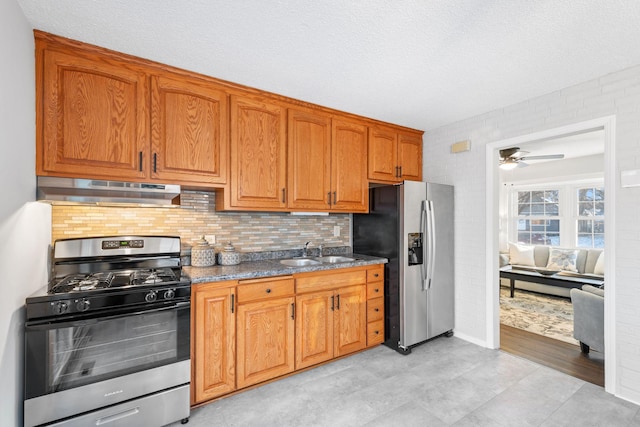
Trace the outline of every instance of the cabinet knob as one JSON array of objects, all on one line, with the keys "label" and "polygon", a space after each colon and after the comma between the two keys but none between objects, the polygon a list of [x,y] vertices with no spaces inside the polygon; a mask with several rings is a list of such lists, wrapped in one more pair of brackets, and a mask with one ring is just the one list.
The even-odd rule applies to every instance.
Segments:
[{"label": "cabinet knob", "polygon": [[379,333],[379,331],[375,331],[375,334],[378,335]]},{"label": "cabinet knob", "polygon": [[379,290],[377,287],[375,290],[376,293],[380,291]]},{"label": "cabinet knob", "polygon": [[271,293],[271,289],[269,288],[267,288],[266,291],[266,293]]},{"label": "cabinet knob", "polygon": [[375,312],[379,312],[379,308],[375,308],[374,310]]},{"label": "cabinet knob", "polygon": [[379,274],[378,273],[374,273],[374,277],[377,277],[375,278],[379,277]]}]

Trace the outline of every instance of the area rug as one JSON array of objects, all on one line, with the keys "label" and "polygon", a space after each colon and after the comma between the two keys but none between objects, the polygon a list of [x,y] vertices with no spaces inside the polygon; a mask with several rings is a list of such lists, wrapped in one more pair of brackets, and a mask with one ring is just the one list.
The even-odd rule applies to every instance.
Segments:
[{"label": "area rug", "polygon": [[514,298],[509,298],[509,288],[500,287],[500,322],[506,325],[573,344],[579,345],[578,341],[573,338],[573,311],[570,299],[520,290],[516,290]]}]

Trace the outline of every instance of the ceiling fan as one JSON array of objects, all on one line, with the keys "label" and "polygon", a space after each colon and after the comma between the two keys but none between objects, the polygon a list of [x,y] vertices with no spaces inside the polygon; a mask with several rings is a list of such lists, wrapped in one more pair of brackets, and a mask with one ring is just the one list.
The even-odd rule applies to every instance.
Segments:
[{"label": "ceiling fan", "polygon": [[526,151],[521,151],[519,147],[512,147],[499,150],[500,158],[499,167],[505,170],[510,170],[519,167],[525,167],[529,165],[523,161],[525,160],[539,160],[562,159],[564,158],[564,154],[556,154],[532,156],[527,156],[528,152]]}]

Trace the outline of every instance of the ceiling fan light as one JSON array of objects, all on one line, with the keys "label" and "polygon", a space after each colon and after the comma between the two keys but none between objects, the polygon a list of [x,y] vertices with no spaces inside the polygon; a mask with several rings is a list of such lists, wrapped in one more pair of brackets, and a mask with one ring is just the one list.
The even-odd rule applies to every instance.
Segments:
[{"label": "ceiling fan light", "polygon": [[511,170],[517,167],[518,166],[518,162],[511,159],[505,159],[499,166],[501,169],[506,170]]}]

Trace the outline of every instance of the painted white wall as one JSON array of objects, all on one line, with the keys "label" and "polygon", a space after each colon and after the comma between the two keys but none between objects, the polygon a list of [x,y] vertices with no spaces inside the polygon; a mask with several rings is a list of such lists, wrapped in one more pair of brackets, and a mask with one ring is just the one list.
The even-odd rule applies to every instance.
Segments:
[{"label": "painted white wall", "polygon": [[[456,335],[474,342],[490,346],[488,342],[486,294],[487,260],[486,199],[486,144],[608,116],[615,116],[616,197],[612,211],[615,216],[615,228],[606,232],[615,232],[615,305],[616,321],[613,332],[616,338],[614,379],[616,395],[640,404],[640,322],[637,307],[640,307],[640,255],[640,222],[635,218],[640,201],[640,188],[619,188],[619,171],[640,168],[640,67],[634,67],[574,86],[430,131],[424,135],[424,175],[427,180],[452,184],[456,187],[455,239],[456,251]],[[450,154],[450,144],[467,138],[471,141],[472,151],[456,154]]]},{"label": "painted white wall", "polygon": [[22,425],[23,377],[23,340],[24,306],[25,297],[47,283],[47,256],[51,233],[50,206],[31,201],[35,200],[35,69],[33,31],[15,0],[0,1],[0,107],[0,182],[2,186],[0,193],[0,284],[2,291],[0,302],[0,403],[0,425]]}]

